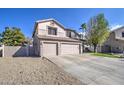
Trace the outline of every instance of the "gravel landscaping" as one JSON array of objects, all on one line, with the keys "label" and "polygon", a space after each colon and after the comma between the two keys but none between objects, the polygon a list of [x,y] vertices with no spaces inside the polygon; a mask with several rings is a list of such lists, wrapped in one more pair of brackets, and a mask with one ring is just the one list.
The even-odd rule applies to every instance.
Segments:
[{"label": "gravel landscaping", "polygon": [[28,85],[32,84],[33,85],[44,84],[51,85],[55,84],[56,85],[67,84],[71,85],[69,84],[81,84],[81,82],[75,78],[73,77],[69,74],[65,72],[60,68],[54,64],[46,60],[42,60],[39,58],[0,58],[0,84],[3,85],[3,84],[8,85],[20,85],[18,84]]}]

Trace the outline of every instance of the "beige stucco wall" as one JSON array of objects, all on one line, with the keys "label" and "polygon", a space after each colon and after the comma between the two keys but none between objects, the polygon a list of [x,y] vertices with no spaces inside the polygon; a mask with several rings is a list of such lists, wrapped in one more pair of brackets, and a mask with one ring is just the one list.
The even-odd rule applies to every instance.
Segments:
[{"label": "beige stucco wall", "polygon": [[29,56],[28,47],[24,46],[26,47],[22,46],[5,46],[4,49],[4,57],[24,57]]},{"label": "beige stucco wall", "polygon": [[[46,22],[38,23],[38,35],[47,35],[48,37],[48,26],[55,27],[57,28],[57,35],[55,36],[60,37],[66,37],[66,31],[61,27],[55,23],[54,24],[50,23],[53,21],[48,21],[50,22]],[[51,35],[50,34],[50,36],[51,36]],[[53,34],[53,36],[54,36],[54,35]]]}]

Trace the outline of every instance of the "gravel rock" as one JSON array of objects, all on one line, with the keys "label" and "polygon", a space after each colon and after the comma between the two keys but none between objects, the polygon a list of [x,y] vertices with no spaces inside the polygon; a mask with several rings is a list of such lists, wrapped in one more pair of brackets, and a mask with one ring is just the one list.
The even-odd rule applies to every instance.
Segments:
[{"label": "gravel rock", "polygon": [[65,85],[65,84],[69,85],[74,84],[74,85],[81,84],[81,82],[75,78],[73,77],[68,73],[67,73],[60,68],[54,64],[46,60],[41,60],[41,58],[25,58],[21,57],[23,58],[0,58],[0,84],[9,85],[40,85],[44,84],[47,85]]}]

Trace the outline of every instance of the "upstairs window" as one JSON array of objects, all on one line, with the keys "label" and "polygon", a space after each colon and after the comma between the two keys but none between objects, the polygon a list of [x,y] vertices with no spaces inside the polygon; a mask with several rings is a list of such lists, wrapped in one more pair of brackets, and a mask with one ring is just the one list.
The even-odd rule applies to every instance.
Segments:
[{"label": "upstairs window", "polygon": [[69,31],[67,31],[66,34],[67,37],[71,37],[71,32]]},{"label": "upstairs window", "polygon": [[122,37],[124,37],[124,32],[122,32]]},{"label": "upstairs window", "polygon": [[49,27],[48,28],[48,35],[57,35],[57,28]]}]

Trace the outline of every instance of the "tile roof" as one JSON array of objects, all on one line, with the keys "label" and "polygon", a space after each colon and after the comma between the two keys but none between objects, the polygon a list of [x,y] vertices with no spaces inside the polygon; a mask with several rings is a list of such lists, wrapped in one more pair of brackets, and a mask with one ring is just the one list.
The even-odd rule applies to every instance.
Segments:
[{"label": "tile roof", "polygon": [[48,40],[52,40],[63,41],[76,42],[80,42],[80,40],[75,38],[71,38],[63,37],[58,37],[48,36],[38,35],[38,38],[41,39]]}]

